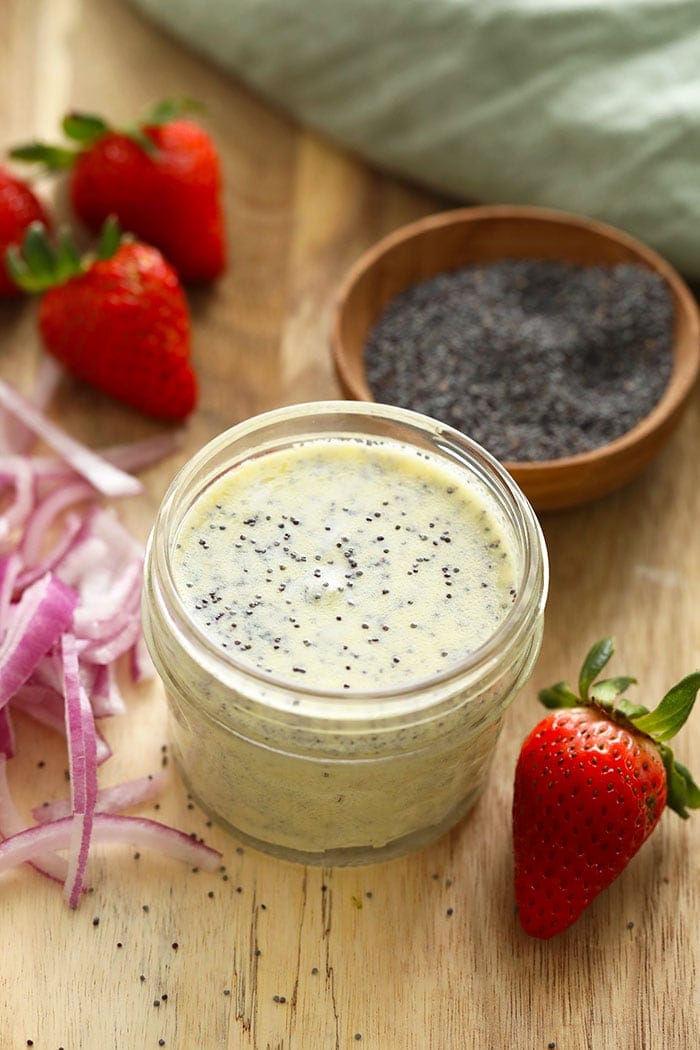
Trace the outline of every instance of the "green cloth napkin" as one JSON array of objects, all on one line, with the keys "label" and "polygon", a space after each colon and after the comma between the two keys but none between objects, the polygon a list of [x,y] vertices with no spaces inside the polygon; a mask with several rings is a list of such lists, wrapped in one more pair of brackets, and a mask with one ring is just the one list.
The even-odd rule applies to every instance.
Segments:
[{"label": "green cloth napkin", "polygon": [[700,278],[700,2],[696,0],[130,0],[148,16],[303,121],[353,149],[373,163],[447,194],[475,202],[538,204],[580,212],[614,223],[654,246],[691,278]]}]

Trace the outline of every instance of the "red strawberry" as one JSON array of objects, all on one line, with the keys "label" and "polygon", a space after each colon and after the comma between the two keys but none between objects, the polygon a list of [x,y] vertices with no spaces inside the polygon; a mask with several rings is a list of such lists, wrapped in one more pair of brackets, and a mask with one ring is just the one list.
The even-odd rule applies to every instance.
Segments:
[{"label": "red strawberry", "polygon": [[28,226],[35,220],[49,226],[48,216],[44,207],[31,190],[27,183],[14,177],[0,165],[0,258],[3,262],[0,266],[0,297],[15,297],[21,295],[22,291],[11,278],[4,265],[5,253],[9,247],[19,245]]},{"label": "red strawberry", "polygon": [[74,210],[89,229],[96,232],[112,214],[138,238],[159,248],[185,283],[209,281],[219,276],[225,267],[225,245],[220,191],[221,183],[219,156],[210,135],[196,123],[181,116],[185,104],[166,101],[154,109],[137,128],[120,130],[111,127],[99,117],[77,113],[69,114],[62,123],[65,134],[80,145],[73,150],[33,143],[11,151],[14,158],[40,162],[52,170],[71,168],[70,194]]},{"label": "red strawberry", "polygon": [[39,307],[39,326],[46,348],[70,373],[115,398],[158,418],[183,419],[193,410],[196,400],[196,379],[189,362],[190,327],[187,303],[176,274],[157,249],[137,242],[121,242],[118,225],[109,221],[104,229],[97,258],[82,262],[65,236],[54,250],[40,226],[31,225],[24,240],[23,256],[16,250],[7,257],[16,281],[28,291],[45,291]]},{"label": "red strawberry", "polygon": [[675,762],[667,741],[682,727],[692,708],[700,685],[700,671],[689,675],[669,691],[653,713],[628,701],[621,695],[635,679],[623,677],[593,682],[613,653],[612,643],[608,638],[592,647],[581,669],[578,697],[564,682],[542,691],[539,697],[547,707],[562,708],[542,719],[523,743],[516,768],[513,804],[513,837],[515,864],[515,890],[521,924],[529,935],[546,939],[569,927],[596,896],[620,874],[656,826],[666,804],[684,818],[688,816],[686,807],[700,808],[700,792],[687,769]]}]

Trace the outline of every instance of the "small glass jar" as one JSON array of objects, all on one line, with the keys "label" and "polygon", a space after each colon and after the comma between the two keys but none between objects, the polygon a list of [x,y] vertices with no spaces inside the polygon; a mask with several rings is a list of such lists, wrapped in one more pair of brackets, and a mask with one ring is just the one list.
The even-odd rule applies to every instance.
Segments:
[{"label": "small glass jar", "polygon": [[[290,407],[250,419],[215,438],[185,465],[172,483],[157,515],[146,553],[143,616],[146,643],[167,691],[172,752],[188,789],[205,811],[242,841],[287,860],[326,865],[359,865],[390,858],[417,849],[446,831],[469,811],[484,788],[505,710],[528,677],[540,648],[548,574],[544,539],[531,506],[505,470],[478,445],[456,431],[420,414],[384,405],[348,402],[323,402]],[[173,576],[173,550],[183,517],[212,482],[240,464],[267,453],[326,437],[394,440],[447,461],[489,494],[510,545],[519,578],[515,600],[494,634],[462,663],[429,679],[389,691],[315,692],[255,670],[215,645],[188,614]]]}]

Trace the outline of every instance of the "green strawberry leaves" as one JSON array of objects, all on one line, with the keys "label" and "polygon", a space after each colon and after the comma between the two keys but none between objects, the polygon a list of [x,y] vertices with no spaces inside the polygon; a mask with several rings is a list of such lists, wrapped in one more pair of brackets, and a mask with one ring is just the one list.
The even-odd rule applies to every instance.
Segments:
[{"label": "green strawberry leaves", "polygon": [[660,744],[659,749],[666,773],[667,785],[667,806],[684,819],[688,819],[689,814],[686,808],[700,808],[700,788],[696,785],[690,772],[686,767],[675,761],[672,750],[666,744]]},{"label": "green strawberry leaves", "polygon": [[[7,269],[15,283],[25,291],[34,294],[41,293],[54,286],[62,284],[87,270],[94,260],[93,256],[81,257],[76,248],[67,229],[60,230],[54,244],[50,239],[43,224],[34,221],[27,229],[21,247],[14,246],[9,248],[6,254]],[[122,233],[115,217],[109,217],[103,226],[97,251],[97,258],[104,260],[113,257],[122,240]]]},{"label": "green strawberry leaves", "polygon": [[178,98],[162,100],[150,109],[141,122],[141,126],[158,126],[169,123],[190,112],[203,112],[204,106],[196,100],[188,98]]},{"label": "green strawberry leaves", "polygon": [[544,706],[551,709],[581,706],[583,704],[594,704],[612,715],[618,712],[626,718],[647,713],[647,709],[639,705],[635,705],[622,696],[629,686],[636,683],[637,679],[627,676],[620,676],[596,682],[596,678],[612,657],[614,650],[613,639],[606,638],[594,644],[585,657],[579,676],[577,695],[566,682],[560,682],[551,687],[541,690],[538,695]]},{"label": "green strawberry leaves", "polygon": [[190,112],[202,111],[203,106],[195,100],[187,98],[164,99],[152,107],[140,121],[121,127],[113,127],[99,115],[80,111],[71,111],[64,117],[61,125],[64,134],[75,146],[70,148],[37,142],[32,142],[15,147],[9,151],[9,156],[15,160],[39,164],[48,172],[64,171],[71,169],[82,152],[89,150],[99,139],[112,132],[128,136],[148,154],[157,154],[157,148],[144,129],[169,123]]},{"label": "green strawberry leaves", "polygon": [[9,155],[12,159],[32,163],[41,164],[46,171],[54,172],[68,170],[72,168],[78,155],[78,151],[73,150],[38,142],[31,142],[14,148],[9,151]]},{"label": "green strawberry leaves", "polygon": [[67,137],[87,147],[91,145],[110,131],[110,126],[100,116],[81,112],[75,111],[67,114],[62,120],[62,130]]},{"label": "green strawberry leaves", "polygon": [[106,260],[112,258],[116,252],[123,239],[121,228],[119,222],[115,216],[109,216],[105,221],[102,228],[97,248],[97,258],[101,260]]},{"label": "green strawberry leaves", "polygon": [[645,713],[643,717],[633,719],[635,727],[646,733],[659,743],[671,739],[684,725],[694,705],[700,685],[700,672],[694,672],[687,676],[669,690],[654,711]]},{"label": "green strawberry leaves", "polygon": [[669,690],[654,710],[633,703],[622,695],[637,680],[627,675],[596,681],[597,676],[608,663],[614,652],[613,639],[607,638],[594,644],[584,659],[578,680],[579,696],[564,681],[539,691],[538,697],[545,707],[553,709],[586,705],[599,708],[604,715],[634,731],[643,733],[654,741],[658,748],[666,771],[667,783],[667,805],[682,817],[688,817],[687,808],[700,808],[700,789],[695,783],[688,769],[676,761],[666,742],[678,733],[689,717],[700,689],[700,670],[689,674]]},{"label": "green strawberry leaves", "polygon": [[581,700],[565,682],[559,682],[552,686],[539,691],[538,696],[541,703],[546,707],[550,709],[569,708],[581,705]]},{"label": "green strawberry leaves", "polygon": [[688,818],[687,808],[700,808],[700,788],[696,785],[690,772],[686,767],[674,760],[673,752],[665,742],[673,737],[685,723],[691,712],[700,689],[700,671],[688,675],[668,691],[656,709],[632,720],[635,727],[650,736],[658,745],[666,771],[668,796],[667,805],[683,818]]},{"label": "green strawberry leaves", "polygon": [[587,701],[590,687],[611,658],[614,652],[613,639],[607,638],[594,644],[588,653],[583,663],[579,677],[579,694],[583,702]]},{"label": "green strawberry leaves", "polygon": [[42,223],[34,222],[27,228],[21,247],[11,246],[6,253],[6,263],[9,274],[18,286],[28,293],[41,293],[56,284],[62,283],[81,272],[81,264],[80,259],[66,231],[60,231],[56,245],[52,244]]}]

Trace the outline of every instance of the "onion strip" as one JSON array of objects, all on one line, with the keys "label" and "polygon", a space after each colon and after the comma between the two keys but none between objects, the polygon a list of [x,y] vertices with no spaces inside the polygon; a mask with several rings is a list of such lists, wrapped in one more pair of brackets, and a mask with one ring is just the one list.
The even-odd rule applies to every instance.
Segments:
[{"label": "onion strip", "polygon": [[95,725],[91,707],[80,680],[77,645],[74,636],[64,632],[61,641],[69,763],[73,820],[67,877],[64,886],[64,896],[70,907],[76,908],[83,887],[97,797],[97,773]]},{"label": "onion strip", "polygon": [[4,706],[27,680],[43,656],[70,625],[77,599],[74,591],[51,575],[48,574],[25,590],[16,606],[11,607],[13,614],[0,647],[0,707]]},{"label": "onion strip", "polygon": [[[119,813],[125,810],[152,800],[159,796],[166,778],[164,774],[160,773],[137,778],[98,790],[96,804],[96,812]],[[37,823],[44,824],[71,815],[71,800],[63,799],[33,808],[32,814]]]},{"label": "onion strip", "polygon": [[[178,830],[147,818],[109,814],[95,813],[92,834],[93,842],[97,844],[111,844],[118,843],[153,849],[161,853],[209,871],[215,870],[220,863],[221,853]],[[47,850],[63,850],[70,847],[73,820],[71,816],[60,819],[27,829],[4,840],[0,845],[0,874],[27,861],[32,861]]]},{"label": "onion strip", "polygon": [[52,423],[44,414],[25,399],[11,385],[0,379],[0,404],[50,446],[81,475],[106,496],[119,497],[139,494],[143,489],[138,480],[102,458]]},{"label": "onion strip", "polygon": [[[0,755],[0,834],[4,840],[26,830],[26,826],[15,806],[9,788],[7,778],[6,759]],[[68,865],[66,859],[57,854],[48,852],[40,854],[31,861],[32,866],[42,874],[57,882],[64,883],[68,873]]]}]

